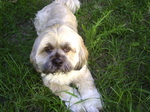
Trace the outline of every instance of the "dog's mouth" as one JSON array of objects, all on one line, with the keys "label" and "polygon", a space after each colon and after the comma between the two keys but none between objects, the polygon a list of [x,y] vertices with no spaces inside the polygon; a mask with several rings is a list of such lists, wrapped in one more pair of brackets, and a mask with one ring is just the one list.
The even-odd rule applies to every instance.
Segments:
[{"label": "dog's mouth", "polygon": [[64,73],[64,74],[69,72],[73,69],[70,67],[59,67],[51,66],[53,67],[48,67],[48,68],[43,70],[43,73],[47,74],[51,74],[50,73],[52,74],[57,73]]},{"label": "dog's mouth", "polygon": [[70,64],[72,63],[70,63],[65,60],[65,61],[61,59],[55,59],[51,60],[48,64],[47,62],[43,67],[43,71],[42,72],[46,74],[52,73],[50,74],[59,73],[66,73],[70,72],[73,68],[74,67]]}]

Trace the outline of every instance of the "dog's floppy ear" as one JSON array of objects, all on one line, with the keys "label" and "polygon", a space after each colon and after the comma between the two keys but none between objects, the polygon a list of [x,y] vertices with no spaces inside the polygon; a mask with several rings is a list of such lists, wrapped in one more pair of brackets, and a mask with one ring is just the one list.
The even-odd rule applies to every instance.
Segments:
[{"label": "dog's floppy ear", "polygon": [[37,46],[36,48],[34,44],[33,47],[33,48],[30,55],[30,61],[33,65],[37,72],[41,72],[40,71],[36,62],[36,56]]},{"label": "dog's floppy ear", "polygon": [[84,44],[85,43],[81,42],[79,54],[79,60],[75,67],[75,70],[79,70],[87,63],[88,57],[88,53],[87,49]]}]

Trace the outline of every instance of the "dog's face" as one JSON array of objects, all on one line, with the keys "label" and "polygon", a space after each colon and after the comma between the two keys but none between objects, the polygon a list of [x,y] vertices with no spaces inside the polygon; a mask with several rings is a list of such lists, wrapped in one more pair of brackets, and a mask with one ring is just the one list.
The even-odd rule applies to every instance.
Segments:
[{"label": "dog's face", "polygon": [[72,70],[80,70],[86,63],[88,56],[88,52],[84,44],[82,39],[78,34],[68,27],[64,26],[59,27],[55,26],[54,26],[46,30],[39,35],[39,36],[35,41],[30,57],[30,59],[37,71],[43,73],[47,74],[50,73],[54,73],[65,72],[63,73],[69,72]]}]

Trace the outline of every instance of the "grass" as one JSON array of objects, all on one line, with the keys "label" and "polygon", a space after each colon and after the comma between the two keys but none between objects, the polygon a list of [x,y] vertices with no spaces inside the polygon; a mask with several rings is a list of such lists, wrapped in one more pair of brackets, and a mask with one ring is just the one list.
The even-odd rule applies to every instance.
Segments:
[{"label": "grass", "polygon": [[[149,0],[96,0],[94,1],[90,0],[82,1],[82,7],[76,14],[79,25],[78,27],[79,33],[84,39],[90,55],[88,64],[95,80],[95,84],[102,95],[105,104],[104,108],[104,112],[150,112],[150,37],[149,39],[150,32],[150,4]],[[0,108],[1,112],[69,112],[64,103],[59,98],[52,94],[50,90],[43,85],[40,75],[35,71],[29,61],[30,52],[34,41],[36,37],[36,33],[32,22],[36,12],[49,3],[49,0],[19,0],[15,2],[11,0],[0,0],[0,72]]]}]

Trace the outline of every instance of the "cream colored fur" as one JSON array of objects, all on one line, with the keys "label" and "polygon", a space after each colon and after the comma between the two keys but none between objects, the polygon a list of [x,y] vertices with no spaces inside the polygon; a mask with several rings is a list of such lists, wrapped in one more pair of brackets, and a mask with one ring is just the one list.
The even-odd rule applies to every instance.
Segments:
[{"label": "cream colored fur", "polygon": [[[38,12],[36,16],[34,24],[37,31],[38,36],[34,43],[30,56],[30,60],[33,64],[36,70],[41,73],[42,78],[45,86],[51,89],[54,94],[58,96],[61,100],[65,101],[67,107],[74,112],[99,112],[102,108],[101,96],[98,92],[94,84],[94,81],[88,68],[87,67],[88,52],[81,37],[77,31],[77,23],[76,18],[74,15],[75,11],[80,7],[80,2],[77,0],[56,0],[49,5],[48,5]],[[52,62],[52,58],[64,58],[63,66],[67,68],[61,68],[57,72],[53,72],[50,68],[55,68]],[[66,46],[69,47],[69,51],[67,52],[64,50]],[[78,89],[71,87],[70,84],[76,85]],[[44,49],[50,48],[50,53]],[[45,69],[47,70],[45,74]]]}]

